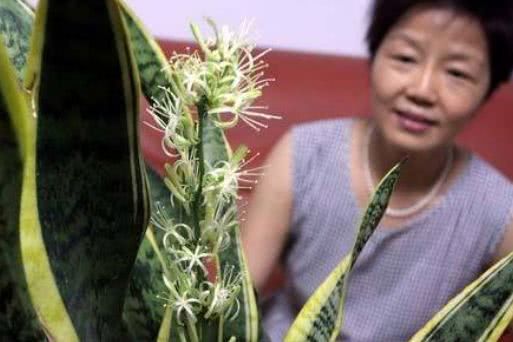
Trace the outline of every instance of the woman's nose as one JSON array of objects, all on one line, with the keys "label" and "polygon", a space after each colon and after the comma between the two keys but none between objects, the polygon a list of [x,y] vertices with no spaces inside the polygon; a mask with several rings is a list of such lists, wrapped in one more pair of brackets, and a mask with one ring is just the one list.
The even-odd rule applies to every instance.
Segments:
[{"label": "woman's nose", "polygon": [[434,65],[430,64],[420,65],[415,72],[411,74],[411,78],[406,90],[406,96],[418,105],[427,106],[432,106],[436,102],[437,96],[436,72]]}]

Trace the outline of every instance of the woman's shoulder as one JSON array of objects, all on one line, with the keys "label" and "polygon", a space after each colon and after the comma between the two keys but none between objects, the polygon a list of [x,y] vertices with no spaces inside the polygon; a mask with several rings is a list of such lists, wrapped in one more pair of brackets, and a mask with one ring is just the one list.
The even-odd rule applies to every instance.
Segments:
[{"label": "woman's shoulder", "polygon": [[292,126],[292,131],[315,136],[322,135],[320,136],[325,136],[327,132],[335,131],[346,128],[351,126],[353,122],[357,120],[356,118],[352,117],[339,117],[335,118],[323,119],[318,120],[302,122]]},{"label": "woman's shoulder", "polygon": [[312,188],[322,177],[318,177],[319,174],[325,174],[334,175],[341,171],[338,165],[345,165],[344,161],[347,155],[350,142],[350,135],[352,124],[356,120],[353,118],[338,118],[334,119],[321,120],[303,123],[296,125],[292,128],[291,141],[292,170],[294,190],[300,195]]},{"label": "woman's shoulder", "polygon": [[513,183],[500,171],[490,163],[477,154],[471,153],[469,159],[468,170],[466,176],[466,181],[462,183],[462,187],[461,191],[463,204],[470,207],[468,215],[472,215],[472,221],[481,222],[485,229],[490,229],[496,233],[498,240],[503,234],[505,229],[511,222],[511,215],[513,208]]},{"label": "woman's shoulder", "polygon": [[345,117],[341,118],[336,118],[319,120],[299,123],[291,127],[292,145],[294,151],[300,151],[303,153],[307,153],[310,151],[316,154],[325,151],[337,148],[341,145],[345,145],[349,140],[352,124],[358,119],[351,117]]},{"label": "woman's shoulder", "polygon": [[[471,211],[468,209],[469,221],[476,222],[480,222],[482,228],[481,232],[486,232],[490,233],[488,239],[484,239],[487,243],[486,264],[496,261],[511,251],[511,246],[513,230],[513,184],[509,178],[487,161],[476,154],[472,154],[472,158],[468,174],[468,186],[464,189],[468,197]],[[486,235],[480,234],[481,239]],[[503,242],[507,242],[506,246]]]},{"label": "woman's shoulder", "polygon": [[492,191],[497,194],[498,197],[508,194],[513,197],[513,182],[498,169],[489,162],[484,159],[477,153],[469,153],[469,168],[468,177],[471,181],[472,186],[474,189],[488,192]]}]

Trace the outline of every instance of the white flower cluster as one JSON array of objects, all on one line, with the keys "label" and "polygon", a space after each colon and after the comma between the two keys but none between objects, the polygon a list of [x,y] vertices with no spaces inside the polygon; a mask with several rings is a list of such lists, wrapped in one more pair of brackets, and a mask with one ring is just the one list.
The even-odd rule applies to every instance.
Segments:
[{"label": "white flower cluster", "polygon": [[[262,112],[266,107],[253,105],[254,101],[262,95],[262,89],[274,79],[264,78],[264,71],[268,66],[261,58],[271,50],[268,49],[253,57],[254,45],[247,42],[247,33],[250,25],[244,24],[239,34],[235,34],[225,26],[219,31],[213,21],[209,22],[215,33],[215,38],[204,40],[197,26],[192,24],[192,31],[201,50],[201,54],[197,50],[191,54],[175,54],[170,58],[169,69],[172,76],[172,88],[169,92],[174,93],[150,113],[160,121],[170,115],[174,118],[167,118],[165,134],[174,136],[178,132],[178,139],[183,137],[181,130],[176,131],[178,118],[183,117],[189,117],[199,102],[203,100],[207,101],[208,114],[213,116],[213,120],[219,127],[228,128],[235,126],[241,120],[257,131],[268,126],[262,121],[270,119],[280,119],[279,116]],[[176,146],[176,142],[166,148]]]},{"label": "white flower cluster", "polygon": [[[261,174],[262,168],[247,169],[247,165],[254,159],[244,160],[249,150],[241,146],[225,161],[218,161],[214,166],[202,161],[199,115],[205,115],[219,128],[225,129],[235,126],[240,120],[257,130],[268,126],[261,121],[280,117],[261,112],[264,107],[254,106],[253,102],[261,95],[262,89],[272,80],[263,78],[263,71],[267,66],[261,59],[269,50],[253,56],[254,46],[246,42],[249,25],[243,25],[241,33],[235,34],[224,27],[220,30],[209,20],[215,34],[215,38],[204,40],[197,26],[192,24],[192,31],[201,50],[188,54],[174,54],[169,61],[170,88],[162,88],[162,97],[154,99],[149,112],[155,121],[150,126],[163,132],[162,148],[166,155],[176,159],[172,164],[166,164],[164,181],[171,194],[171,207],[183,209],[186,219],[173,217],[164,205],[156,203],[151,223],[164,232],[162,242],[168,262],[163,281],[170,292],[164,298],[169,306],[173,308],[178,323],[190,327],[201,315],[206,319],[221,317],[232,319],[237,316],[241,304],[237,298],[242,286],[242,275],[236,266],[225,265],[217,271],[214,282],[209,277],[210,264],[214,264],[218,254],[231,246],[231,234],[238,224],[236,203],[238,189],[251,187],[256,182],[255,178]],[[189,332],[189,338],[194,339],[194,330]],[[202,219],[190,219],[199,213]]]}]

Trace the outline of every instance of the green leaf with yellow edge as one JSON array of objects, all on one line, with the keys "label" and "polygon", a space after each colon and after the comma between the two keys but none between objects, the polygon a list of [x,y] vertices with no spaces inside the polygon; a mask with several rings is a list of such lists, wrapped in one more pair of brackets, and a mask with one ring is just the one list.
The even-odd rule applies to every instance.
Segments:
[{"label": "green leaf with yellow edge", "polygon": [[30,141],[24,177],[21,215],[23,260],[30,294],[39,315],[52,338],[58,341],[99,340],[126,340],[128,334],[122,323],[122,310],[131,270],[148,222],[149,209],[144,167],[138,149],[137,131],[139,87],[137,75],[117,3],[113,1],[40,0],[36,20],[41,30],[37,31],[35,40],[40,44],[40,56],[35,57],[40,66],[34,91],[38,118],[37,125],[31,132],[37,141]]},{"label": "green leaf with yellow edge", "polygon": [[442,341],[446,342],[457,341],[498,341],[513,317],[513,252],[493,266],[456,296],[410,340],[414,342],[427,341]]},{"label": "green leaf with yellow edge", "polygon": [[[162,278],[165,273],[166,262],[162,252],[162,247],[161,243],[163,235],[162,231],[150,225],[147,230],[143,241],[140,247],[131,276],[129,287],[124,306],[123,318],[132,336],[135,341],[162,341],[177,340],[177,336],[171,328],[172,315],[170,310],[164,306],[165,300],[158,297],[167,295],[168,290],[165,286]],[[175,208],[171,206],[169,190],[165,186],[161,177],[147,166],[147,177],[150,189],[152,208],[152,212],[163,211],[170,217],[179,216],[175,212]]]},{"label": "green leaf with yellow edge", "polygon": [[402,162],[400,162],[388,172],[386,176],[382,179],[372,197],[359,226],[357,237],[351,253],[341,261],[307,301],[284,338],[286,342],[316,341],[335,341],[340,332],[343,319],[343,307],[347,285],[347,280],[356,261],[365,244],[377,227],[385,211],[396,183],[398,179]]},{"label": "green leaf with yellow edge", "polygon": [[171,75],[166,67],[167,65],[167,60],[163,52],[156,41],[149,33],[142,23],[123,0],[118,0],[125,21],[129,32],[132,48],[136,61],[141,81],[141,85],[143,92],[151,104],[152,98],[162,99],[163,93],[160,87],[170,88]]},{"label": "green leaf with yellow edge", "polygon": [[140,247],[134,267],[132,271],[128,292],[125,301],[123,315],[124,320],[134,340],[139,341],[156,341],[165,312],[164,301],[157,298],[167,291],[162,280],[163,269],[156,250],[157,246],[150,241],[149,234],[153,234],[153,226],[148,226],[145,237]]},{"label": "green leaf with yellow edge", "polygon": [[[132,276],[124,310],[124,318],[135,340],[147,340],[169,341],[178,341],[176,325],[170,309],[163,306],[164,302],[157,299],[157,295],[165,295],[167,291],[162,280],[165,264],[165,260],[158,260],[157,256],[162,247],[161,243],[163,234],[157,229],[150,228],[154,239],[151,243],[147,235],[139,251]],[[141,89],[150,104],[155,99],[161,100],[163,95],[162,87],[171,88],[169,73],[162,69],[168,64],[166,58],[158,45],[124,1],[117,0],[129,34],[131,45],[141,82]],[[155,212],[157,203],[160,210],[164,210],[171,217],[176,218],[177,222],[190,221],[190,218],[184,217],[185,213],[170,205],[170,194],[161,177],[148,168],[148,178],[151,190],[152,211]],[[159,282],[149,284],[147,277]]]},{"label": "green leaf with yellow edge", "polygon": [[27,122],[30,116],[25,99],[20,90],[19,83],[16,78],[16,71],[9,60],[9,52],[2,42],[0,42],[0,104],[0,271],[0,324],[0,339],[14,341],[45,340],[45,335],[43,329],[40,325],[29,295],[21,258],[19,221],[21,194],[21,183],[23,170],[22,157],[26,151],[25,138],[27,134]]}]

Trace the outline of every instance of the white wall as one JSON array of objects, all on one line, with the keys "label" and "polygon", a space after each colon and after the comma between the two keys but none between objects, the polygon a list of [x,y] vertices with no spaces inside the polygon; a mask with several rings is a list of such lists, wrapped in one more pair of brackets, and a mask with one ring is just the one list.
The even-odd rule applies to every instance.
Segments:
[{"label": "white wall", "polygon": [[[367,18],[367,10],[370,0],[219,0],[126,0],[154,35],[159,37],[182,40],[191,40],[191,35],[187,25],[191,21],[202,23],[204,16],[210,16],[219,24],[225,24],[237,28],[244,18],[254,19],[255,42],[260,46],[268,46],[278,48],[326,53],[353,55],[365,55],[365,49],[363,39]],[[38,0],[28,0],[34,4]]]}]

